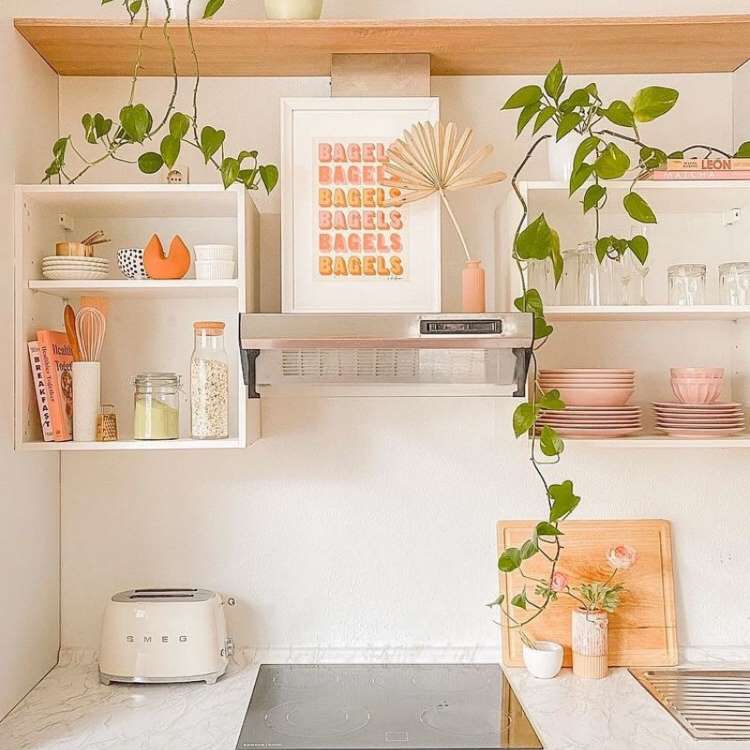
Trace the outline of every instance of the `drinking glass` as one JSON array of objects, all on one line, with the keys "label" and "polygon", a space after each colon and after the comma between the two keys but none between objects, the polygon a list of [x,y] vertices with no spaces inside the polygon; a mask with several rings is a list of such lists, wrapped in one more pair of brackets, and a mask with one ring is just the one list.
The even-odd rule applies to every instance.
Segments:
[{"label": "drinking glass", "polygon": [[557,291],[554,279],[554,273],[551,261],[547,259],[542,260],[530,259],[527,265],[527,280],[528,288],[532,289],[536,289],[539,293],[545,306],[554,305],[556,304]]},{"label": "drinking glass", "polygon": [[577,249],[578,263],[578,305],[595,306],[601,304],[599,280],[599,264],[595,250],[595,244],[592,240],[579,244]]},{"label": "drinking glass", "polygon": [[706,269],[705,264],[683,264],[668,267],[668,297],[670,305],[685,306],[705,305]]},{"label": "drinking glass", "polygon": [[719,281],[720,303],[726,305],[750,305],[750,262],[733,262],[719,265]]}]

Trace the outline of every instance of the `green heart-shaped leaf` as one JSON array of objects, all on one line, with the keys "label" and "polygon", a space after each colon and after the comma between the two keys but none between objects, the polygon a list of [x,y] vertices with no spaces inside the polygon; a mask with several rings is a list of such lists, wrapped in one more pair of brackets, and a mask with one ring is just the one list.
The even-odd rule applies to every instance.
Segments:
[{"label": "green heart-shaped leaf", "polygon": [[657,86],[652,86],[639,90],[633,98],[630,106],[636,121],[641,122],[651,121],[671,110],[678,100],[679,94],[675,89]]},{"label": "green heart-shaped leaf", "polygon": [[601,110],[601,113],[614,124],[625,127],[632,127],[635,121],[633,112],[626,102],[620,100],[616,100],[611,103],[607,109]]},{"label": "green heart-shaped leaf", "polygon": [[538,407],[533,406],[526,401],[515,409],[513,416],[513,426],[514,432],[517,438],[529,431],[534,424],[538,413]]},{"label": "green heart-shaped leaf", "polygon": [[200,147],[207,164],[213,156],[222,146],[226,137],[225,131],[221,130],[217,130],[211,126],[206,126],[201,130],[200,141]]},{"label": "green heart-shaped leaf", "polygon": [[508,573],[517,569],[521,563],[520,551],[516,548],[511,547],[503,551],[498,560],[498,567],[500,571]]},{"label": "green heart-shaped leaf", "polygon": [[594,168],[598,176],[603,179],[617,179],[623,176],[630,166],[630,159],[627,154],[614,143],[609,143],[598,157],[594,165]]},{"label": "green heart-shaped leaf", "polygon": [[120,113],[120,124],[123,131],[129,140],[133,142],[142,143],[147,135],[152,118],[147,108],[142,104],[124,106]]},{"label": "green heart-shaped leaf", "polygon": [[591,209],[599,205],[599,204],[606,195],[607,191],[606,188],[599,184],[596,183],[589,186],[584,194],[583,205],[584,214],[586,213]]},{"label": "green heart-shaped leaf", "polygon": [[178,141],[185,137],[190,127],[191,119],[183,113],[179,112],[175,112],[170,119],[169,125],[170,135],[177,139]]},{"label": "green heart-shaped leaf", "polygon": [[647,238],[642,235],[636,235],[627,242],[630,249],[643,266],[648,258],[649,248],[649,244]]},{"label": "green heart-shaped leaf", "polygon": [[543,93],[541,88],[537,85],[528,85],[523,87],[510,96],[502,108],[503,110],[510,109],[516,109],[525,107],[530,104],[537,102],[542,98]]},{"label": "green heart-shaped leaf", "polygon": [[551,389],[543,394],[537,402],[537,405],[542,409],[560,411],[565,408],[565,404],[561,399],[559,390],[555,389]]},{"label": "green heart-shaped leaf", "polygon": [[551,457],[560,455],[564,449],[564,442],[553,428],[546,424],[542,429],[540,436],[540,449],[545,456]]},{"label": "green heart-shaped leaf", "polygon": [[549,519],[551,523],[555,523],[568,516],[578,505],[580,501],[580,497],[574,494],[573,488],[573,484],[570,480],[566,480],[560,484],[552,484],[549,488],[549,497],[553,501],[550,511]]},{"label": "green heart-shaped leaf", "polygon": [[139,169],[146,174],[153,174],[159,171],[164,164],[164,160],[160,154],[153,152],[146,152],[139,157],[138,162]]},{"label": "green heart-shaped leaf", "polygon": [[570,112],[565,114],[564,114],[560,120],[556,133],[556,140],[558,142],[574,129],[582,122],[582,118],[580,114],[576,112]]},{"label": "green heart-shaped leaf", "polygon": [[658,222],[653,211],[645,200],[641,196],[634,192],[630,192],[624,196],[623,201],[624,208],[631,217],[640,223],[649,224],[654,224]]},{"label": "green heart-shaped leaf", "polygon": [[238,177],[240,169],[240,165],[237,159],[228,157],[222,161],[220,171],[225,189],[234,184]]},{"label": "green heart-shaped leaf", "polygon": [[277,184],[279,177],[279,173],[277,167],[274,165],[264,165],[259,167],[261,179],[268,194],[270,194]]}]

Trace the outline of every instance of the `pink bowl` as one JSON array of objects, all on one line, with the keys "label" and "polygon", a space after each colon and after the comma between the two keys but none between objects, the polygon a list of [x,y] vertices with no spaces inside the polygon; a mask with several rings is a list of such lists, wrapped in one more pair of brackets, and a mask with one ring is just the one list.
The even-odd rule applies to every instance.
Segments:
[{"label": "pink bowl", "polygon": [[724,368],[672,368],[670,371],[672,378],[716,378],[723,379],[724,375]]},{"label": "pink bowl", "polygon": [[634,393],[634,388],[630,387],[625,388],[615,387],[573,388],[559,387],[560,397],[567,405],[574,406],[620,406],[625,405]]},{"label": "pink bowl", "polygon": [[709,404],[717,401],[721,393],[722,379],[673,379],[671,383],[673,393],[680,402],[690,404]]}]

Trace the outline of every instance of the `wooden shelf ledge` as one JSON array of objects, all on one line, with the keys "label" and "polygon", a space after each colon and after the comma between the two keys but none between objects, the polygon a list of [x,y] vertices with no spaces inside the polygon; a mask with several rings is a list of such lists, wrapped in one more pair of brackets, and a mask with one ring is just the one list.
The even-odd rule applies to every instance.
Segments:
[{"label": "wooden shelf ledge", "polygon": [[[643,18],[469,19],[277,21],[194,21],[194,37],[200,56],[202,74],[208,76],[329,76],[332,54],[381,53],[430,53],[432,76],[544,74],[558,58],[563,60],[568,74],[635,74],[733,72],[750,58],[750,14]],[[131,76],[141,27],[124,22],[78,19],[16,18],[14,26],[60,76]],[[170,56],[160,26],[155,25],[144,32],[143,76],[169,76],[172,72]],[[179,75],[194,75],[185,23],[171,25]]]}]

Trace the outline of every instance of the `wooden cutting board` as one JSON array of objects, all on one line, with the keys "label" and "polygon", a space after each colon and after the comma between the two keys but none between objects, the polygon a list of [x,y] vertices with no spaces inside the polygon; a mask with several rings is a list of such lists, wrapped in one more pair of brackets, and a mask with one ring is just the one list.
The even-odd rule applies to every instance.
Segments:
[{"label": "wooden cutting board", "polygon": [[[605,580],[612,571],[606,560],[607,550],[618,544],[628,544],[638,551],[638,562],[630,569],[618,574],[616,579],[626,586],[621,605],[610,617],[609,630],[610,666],[672,666],[678,663],[670,522],[662,520],[617,520],[613,521],[567,521],[561,524],[563,550],[558,569],[568,575],[573,585],[585,580]],[[526,630],[534,639],[555,641],[564,645],[564,665],[571,665],[571,611],[577,605],[571,597],[561,596],[546,611],[527,626]],[[531,521],[502,521],[497,524],[498,554],[508,547],[519,547],[530,535],[535,524]],[[516,630],[510,630],[506,619],[502,618],[503,663],[508,666],[523,666],[521,642]],[[508,602],[523,589],[524,580],[518,572],[510,574],[500,573],[500,589]],[[549,563],[542,555],[538,554],[524,563],[525,575],[544,577],[548,576]],[[523,614],[523,610],[510,609]]]}]

